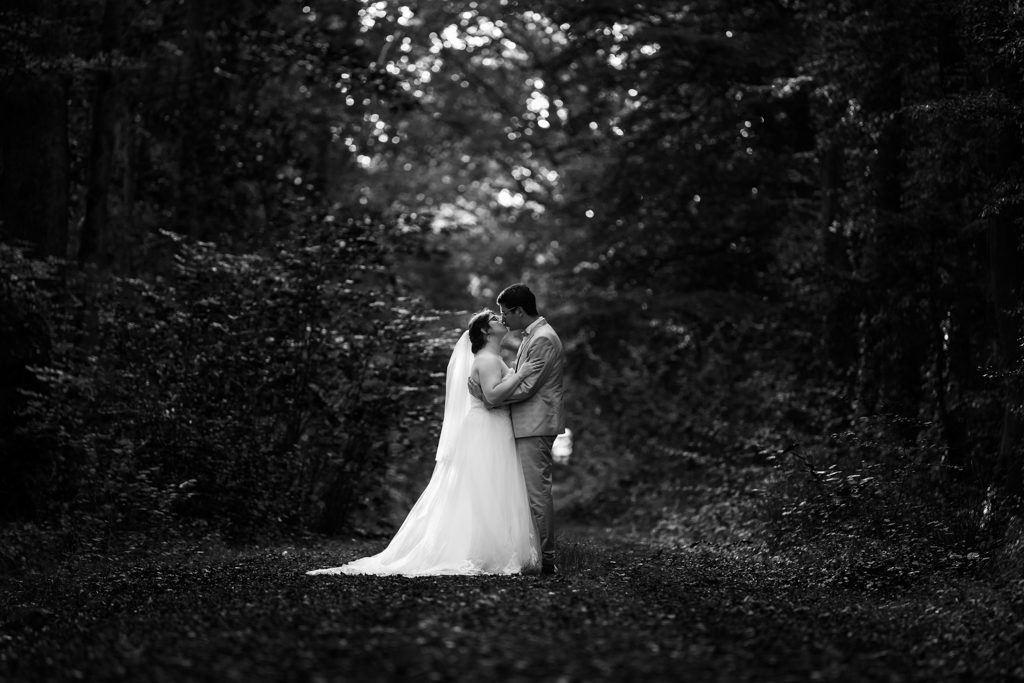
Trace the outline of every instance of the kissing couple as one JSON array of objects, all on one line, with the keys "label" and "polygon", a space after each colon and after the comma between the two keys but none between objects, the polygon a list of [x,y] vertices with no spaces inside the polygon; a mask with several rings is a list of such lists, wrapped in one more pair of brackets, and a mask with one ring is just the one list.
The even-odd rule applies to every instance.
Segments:
[{"label": "kissing couple", "polygon": [[[336,567],[311,571],[306,574],[440,575],[513,574],[523,572],[556,573],[552,487],[552,446],[556,435],[564,430],[563,399],[564,348],[556,332],[538,312],[534,294],[525,284],[513,284],[497,295],[499,315],[487,309],[475,314],[454,348],[447,370],[444,417],[432,477],[395,536],[381,553]],[[510,329],[524,331],[513,369],[500,358],[501,342]]]}]

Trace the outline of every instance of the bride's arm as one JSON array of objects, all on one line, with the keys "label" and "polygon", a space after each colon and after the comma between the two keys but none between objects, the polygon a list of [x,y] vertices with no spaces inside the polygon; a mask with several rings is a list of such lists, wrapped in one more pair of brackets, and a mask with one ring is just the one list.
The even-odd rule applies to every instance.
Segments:
[{"label": "bride's arm", "polygon": [[490,405],[499,403],[509,396],[524,379],[533,374],[539,369],[539,363],[531,362],[522,364],[519,370],[515,372],[509,372],[502,378],[503,363],[499,358],[492,356],[485,356],[476,360],[480,386],[485,402]]}]

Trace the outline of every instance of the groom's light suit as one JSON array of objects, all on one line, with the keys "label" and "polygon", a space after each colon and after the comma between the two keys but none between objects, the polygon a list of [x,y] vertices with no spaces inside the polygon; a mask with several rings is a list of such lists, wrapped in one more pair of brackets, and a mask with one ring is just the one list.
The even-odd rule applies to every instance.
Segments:
[{"label": "groom's light suit", "polygon": [[551,491],[552,446],[555,437],[565,429],[563,406],[563,379],[565,360],[563,346],[557,334],[544,318],[540,317],[526,328],[516,359],[516,370],[523,363],[530,360],[541,359],[543,364],[538,372],[526,378],[502,404],[509,404],[518,454],[523,468],[531,509],[539,536],[543,563],[553,565],[555,538],[553,502]]}]

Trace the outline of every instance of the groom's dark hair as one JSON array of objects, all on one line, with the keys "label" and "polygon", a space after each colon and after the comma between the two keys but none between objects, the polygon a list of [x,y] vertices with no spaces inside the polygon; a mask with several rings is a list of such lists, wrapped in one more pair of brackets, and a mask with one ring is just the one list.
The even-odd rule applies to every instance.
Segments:
[{"label": "groom's dark hair", "polygon": [[521,307],[529,316],[537,316],[536,298],[531,290],[524,284],[520,283],[516,283],[504,289],[497,297],[497,303],[508,308],[512,308]]}]

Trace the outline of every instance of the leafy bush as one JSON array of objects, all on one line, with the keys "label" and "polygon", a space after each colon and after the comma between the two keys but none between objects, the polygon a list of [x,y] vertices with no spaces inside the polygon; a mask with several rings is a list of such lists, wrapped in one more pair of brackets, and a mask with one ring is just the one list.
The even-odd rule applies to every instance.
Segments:
[{"label": "leafy bush", "polygon": [[435,410],[436,380],[424,370],[424,359],[446,342],[430,338],[425,324],[433,320],[419,303],[397,294],[389,276],[382,225],[366,219],[322,223],[263,254],[231,254],[166,232],[150,246],[175,252],[175,272],[150,280],[82,275],[49,304],[55,349],[53,361],[32,368],[46,389],[32,393],[21,432],[53,460],[45,479],[32,482],[35,497],[53,515],[84,517],[107,531],[163,528],[183,520],[237,535],[278,526],[335,530],[343,526],[386,472],[393,447]]},{"label": "leafy bush", "polygon": [[903,441],[904,425],[889,416],[859,419],[851,428],[822,441],[768,457],[776,467],[762,494],[769,548],[778,551],[813,552],[822,568],[830,568],[832,581],[851,587],[878,587],[908,582],[927,568],[973,566],[994,556],[1005,541],[1006,530],[1014,517],[1013,502],[997,498],[996,490],[957,484],[934,464],[941,447],[924,437],[911,445]]},{"label": "leafy bush", "polygon": [[[756,488],[763,459],[758,454],[769,444],[776,446],[796,439],[792,433],[816,429],[824,411],[807,411],[797,394],[803,390],[794,358],[795,334],[778,320],[779,314],[758,299],[718,292],[706,292],[659,303],[660,309],[643,312],[643,304],[627,300],[603,300],[567,327],[583,329],[568,345],[572,382],[567,393],[568,412],[578,454],[574,461],[576,488],[563,498],[567,514],[583,518],[629,516],[637,523],[652,524],[667,536],[715,538],[731,535],[738,524],[744,526],[744,536],[753,535],[751,488]],[[642,520],[636,515],[653,513],[655,518]]]},{"label": "leafy bush", "polygon": [[36,482],[51,465],[43,453],[24,453],[30,447],[16,434],[17,416],[26,406],[25,391],[42,388],[28,367],[48,363],[52,353],[49,328],[44,313],[46,302],[45,290],[39,284],[53,278],[57,273],[55,263],[27,259],[22,250],[0,243],[0,327],[5,341],[0,346],[0,519],[34,514],[37,507]]}]

